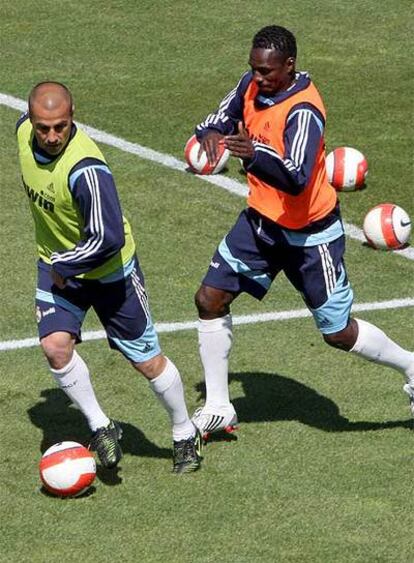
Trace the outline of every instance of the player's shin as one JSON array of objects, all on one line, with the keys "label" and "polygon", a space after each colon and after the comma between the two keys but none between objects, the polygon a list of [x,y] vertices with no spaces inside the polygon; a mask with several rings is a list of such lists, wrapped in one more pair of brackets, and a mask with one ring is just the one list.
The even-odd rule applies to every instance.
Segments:
[{"label": "player's shin", "polygon": [[93,431],[101,427],[106,427],[110,421],[101,408],[96,398],[90,378],[89,371],[84,361],[75,350],[69,363],[61,369],[56,369],[50,368],[56,382],[74,404],[78,406],[87,419],[90,429]]},{"label": "player's shin", "polygon": [[220,410],[229,406],[230,402],[228,384],[228,367],[229,357],[232,345],[233,336],[232,331],[232,318],[230,313],[225,316],[210,320],[199,319],[198,328],[199,351],[201,360],[204,370],[206,389],[206,407]]},{"label": "player's shin", "polygon": [[184,392],[181,378],[178,370],[172,361],[166,358],[167,361],[163,372],[155,378],[150,380],[150,386],[168,413],[172,424],[173,440],[176,441],[187,439],[195,434],[195,429],[189,418],[184,396]]},{"label": "player's shin", "polygon": [[358,325],[358,337],[353,347],[350,351],[368,360],[387,366],[391,367],[401,372],[405,375],[407,383],[414,387],[414,353],[404,349],[392,340],[381,330],[374,325],[362,320],[355,319]]}]

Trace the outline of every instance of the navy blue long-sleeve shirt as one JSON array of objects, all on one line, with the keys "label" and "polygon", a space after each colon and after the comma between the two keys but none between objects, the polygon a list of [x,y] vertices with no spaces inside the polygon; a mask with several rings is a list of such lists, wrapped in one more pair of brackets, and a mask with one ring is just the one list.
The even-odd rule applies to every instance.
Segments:
[{"label": "navy blue long-sleeve shirt", "polygon": [[[312,175],[318,150],[325,126],[325,121],[321,113],[311,103],[299,103],[292,108],[286,121],[284,133],[285,150],[283,155],[278,153],[271,147],[253,139],[255,155],[253,159],[244,161],[244,168],[269,184],[292,195],[296,195],[305,189]],[[238,121],[243,121],[244,95],[254,75],[249,71],[242,76],[237,86],[224,97],[216,111],[208,115],[206,119],[195,128],[196,135],[199,140],[211,129],[215,130],[224,135],[230,135],[236,133]],[[304,72],[298,72],[295,77],[295,81],[290,88],[271,97],[258,95],[255,102],[258,109],[276,105],[283,100],[308,86],[310,82],[308,74]]]}]

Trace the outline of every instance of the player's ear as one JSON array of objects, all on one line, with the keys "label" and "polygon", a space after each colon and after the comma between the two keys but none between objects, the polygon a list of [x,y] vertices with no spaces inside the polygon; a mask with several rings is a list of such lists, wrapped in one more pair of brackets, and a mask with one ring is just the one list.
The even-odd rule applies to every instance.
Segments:
[{"label": "player's ear", "polygon": [[286,60],[286,62],[287,66],[291,68],[292,70],[295,66],[296,60],[294,57],[288,57]]},{"label": "player's ear", "polygon": [[75,110],[75,106],[76,105],[72,104],[71,109],[71,116],[73,116]]}]

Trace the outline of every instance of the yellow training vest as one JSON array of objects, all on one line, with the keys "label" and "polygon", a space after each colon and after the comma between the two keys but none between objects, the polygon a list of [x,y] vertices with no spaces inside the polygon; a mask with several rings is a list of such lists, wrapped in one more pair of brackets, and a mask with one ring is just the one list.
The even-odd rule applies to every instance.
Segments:
[{"label": "yellow training vest", "polygon": [[[85,240],[84,223],[69,188],[68,181],[70,172],[77,163],[86,158],[95,158],[105,163],[105,159],[98,147],[83,131],[78,128],[75,134],[63,151],[54,161],[48,164],[40,164],[35,160],[32,149],[34,133],[30,120],[26,119],[18,128],[17,134],[20,162],[24,187],[29,200],[29,204],[35,223],[35,233],[38,252],[41,259],[46,263],[51,264],[50,256],[54,252],[63,252],[73,249],[81,240]],[[128,221],[123,217],[125,244],[121,250],[99,267],[75,277],[90,279],[97,279],[112,273],[128,262],[135,253],[135,245]]]}]

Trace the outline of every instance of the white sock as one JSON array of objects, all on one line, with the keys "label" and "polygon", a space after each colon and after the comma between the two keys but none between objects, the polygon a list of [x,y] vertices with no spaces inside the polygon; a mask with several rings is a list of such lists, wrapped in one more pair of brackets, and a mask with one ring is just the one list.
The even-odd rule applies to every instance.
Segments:
[{"label": "white sock", "polygon": [[172,425],[173,441],[179,441],[195,435],[195,428],[189,418],[184,396],[184,392],[181,378],[178,370],[171,360],[166,358],[167,362],[166,366],[162,373],[154,379],[149,382],[152,389],[168,413],[170,417]]},{"label": "white sock", "polygon": [[66,366],[60,369],[56,369],[50,368],[55,380],[59,386],[71,400],[72,402],[76,404],[87,419],[89,427],[93,431],[100,427],[105,427],[109,424],[110,420],[104,413],[98,403],[92,386],[88,369],[85,363],[74,349],[72,358]]},{"label": "white sock", "polygon": [[413,353],[402,348],[392,340],[381,330],[375,326],[365,321],[359,319],[355,319],[358,325],[358,336],[356,342],[350,351],[368,360],[391,367],[401,372],[406,376],[407,382],[414,386],[414,353]]},{"label": "white sock", "polygon": [[228,382],[228,360],[232,345],[232,316],[229,314],[225,316],[211,320],[199,319],[198,328],[199,351],[201,360],[204,370],[206,389],[206,406],[215,410],[221,410],[229,406],[230,402]]}]

